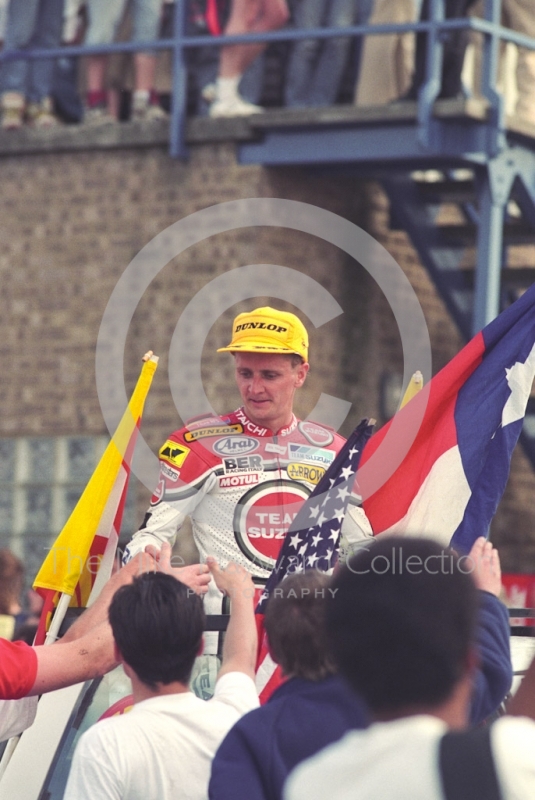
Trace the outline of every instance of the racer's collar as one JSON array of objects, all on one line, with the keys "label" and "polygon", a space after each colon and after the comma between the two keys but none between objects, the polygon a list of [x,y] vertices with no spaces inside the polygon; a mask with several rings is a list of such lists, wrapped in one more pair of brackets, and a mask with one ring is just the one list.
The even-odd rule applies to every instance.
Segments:
[{"label": "racer's collar", "polygon": [[244,426],[244,432],[260,437],[286,436],[293,432],[297,426],[298,422],[296,416],[292,412],[292,418],[290,424],[276,432],[274,432],[268,428],[256,425],[247,415],[244,408],[240,407],[232,415]]}]

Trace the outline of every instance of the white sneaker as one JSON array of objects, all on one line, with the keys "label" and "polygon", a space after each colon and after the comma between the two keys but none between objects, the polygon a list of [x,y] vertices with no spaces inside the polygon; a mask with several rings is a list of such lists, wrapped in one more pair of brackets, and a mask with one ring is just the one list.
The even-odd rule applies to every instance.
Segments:
[{"label": "white sneaker", "polygon": [[111,125],[115,124],[117,121],[108,111],[106,107],[102,106],[96,106],[91,108],[86,108],[84,114],[84,123],[95,127]]},{"label": "white sneaker", "polygon": [[211,105],[209,111],[209,115],[214,118],[225,117],[250,116],[254,114],[264,113],[264,108],[244,100],[240,95],[235,95],[233,98],[223,100],[219,99],[214,101]]},{"label": "white sneaker", "polygon": [[1,95],[0,101],[2,113],[0,127],[4,130],[15,130],[20,128],[24,124],[25,102],[25,97],[21,94],[17,92],[6,92]]},{"label": "white sneaker", "polygon": [[167,120],[169,116],[158,104],[150,101],[150,97],[141,96],[136,92],[134,92],[132,102],[131,119],[135,121],[150,121]]},{"label": "white sneaker", "polygon": [[31,126],[37,128],[49,128],[59,126],[59,118],[54,114],[52,101],[50,97],[44,97],[40,103],[29,103],[26,110],[26,119]]}]

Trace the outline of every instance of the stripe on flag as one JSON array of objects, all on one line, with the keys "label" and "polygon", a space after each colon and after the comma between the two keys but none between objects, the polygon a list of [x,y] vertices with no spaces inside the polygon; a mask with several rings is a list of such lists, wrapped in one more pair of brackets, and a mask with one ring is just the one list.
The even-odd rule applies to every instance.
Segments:
[{"label": "stripe on flag", "polygon": [[[535,285],[473,338],[395,417],[403,421],[402,431],[413,430],[412,423],[424,413],[418,432],[402,463],[388,480],[374,492],[368,488],[381,472],[381,462],[375,464],[372,474],[367,477],[362,469],[358,475],[364,508],[375,534],[386,532],[433,537],[445,546],[451,544],[467,553],[477,537],[486,536],[507,482],[512,452],[520,433],[535,372]],[[392,420],[372,437],[364,452],[361,467],[366,466],[391,428]]]},{"label": "stripe on flag", "polygon": [[52,611],[56,606],[62,594],[72,596],[71,605],[82,607],[93,601],[111,573],[126,497],[131,463],[144,405],[158,361],[157,357],[153,356],[144,362],[141,373],[127,408],[113,436],[92,475],[82,495],[43,563],[34,581],[34,589],[46,599],[36,638],[36,645],[44,642],[44,633],[48,630]]},{"label": "stripe on flag", "polygon": [[263,615],[269,595],[286,575],[313,569],[329,572],[335,565],[342,524],[355,483],[355,476],[363,449],[371,435],[373,426],[366,418],[354,430],[321,480],[298,512],[285,538],[274,568],[267,582],[256,609],[259,638],[259,653],[257,661],[256,684],[261,702],[265,702],[274,690],[283,680],[279,669],[269,654],[267,639],[263,627]]}]

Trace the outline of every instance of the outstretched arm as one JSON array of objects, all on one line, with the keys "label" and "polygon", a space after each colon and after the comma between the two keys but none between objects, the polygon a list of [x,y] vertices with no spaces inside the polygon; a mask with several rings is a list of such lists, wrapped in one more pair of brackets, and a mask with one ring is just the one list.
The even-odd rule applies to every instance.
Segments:
[{"label": "outstretched arm", "polygon": [[232,562],[228,564],[225,570],[220,569],[215,559],[207,558],[208,566],[218,588],[226,595],[230,597],[231,603],[230,618],[224,641],[222,665],[218,678],[228,672],[243,672],[254,680],[257,648],[257,633],[254,614],[254,585],[251,575],[242,567]]},{"label": "outstretched arm", "polygon": [[469,555],[469,560],[476,585],[480,592],[479,618],[476,634],[479,662],[479,668],[475,674],[470,713],[470,723],[477,724],[495,712],[503,701],[510,688],[512,680],[512,669],[509,639],[510,635],[508,611],[498,598],[501,591],[501,573],[499,555],[491,543],[480,537],[475,542]]},{"label": "outstretched arm", "polygon": [[114,653],[112,632],[107,619],[109,605],[114,594],[120,586],[130,583],[136,576],[144,572],[159,569],[179,579],[200,594],[205,593],[211,578],[206,565],[194,565],[182,568],[172,568],[171,563],[171,547],[165,543],[156,560],[150,553],[142,553],[132,559],[109,580],[96,601],[71,627],[61,640],[50,646],[42,646],[34,648],[37,658],[37,676],[29,695],[38,694],[97,677],[112,669],[117,664]]},{"label": "outstretched arm", "polygon": [[138,575],[158,568],[153,557],[147,554],[140,554],[130,561],[128,565],[116,572],[106,584],[94,604],[84,612],[69,629],[61,640],[49,646],[43,645],[34,648],[37,659],[37,675],[29,695],[38,694],[97,677],[108,671],[116,665],[114,654],[112,633],[107,618],[109,605],[114,594],[120,587],[129,583]]}]

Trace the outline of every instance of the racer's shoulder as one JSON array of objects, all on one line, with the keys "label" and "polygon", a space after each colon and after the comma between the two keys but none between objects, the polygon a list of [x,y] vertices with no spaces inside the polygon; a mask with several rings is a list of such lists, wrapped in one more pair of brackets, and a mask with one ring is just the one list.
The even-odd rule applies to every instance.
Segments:
[{"label": "racer's shoulder", "polygon": [[331,427],[325,424],[306,419],[308,420],[300,420],[297,425],[297,429],[306,441],[313,446],[332,449],[337,452],[342,447],[346,440]]},{"label": "racer's shoulder", "polygon": [[177,467],[181,467],[188,456],[191,463],[191,454],[207,464],[215,463],[219,457],[217,451],[211,447],[222,438],[243,432],[243,426],[236,422],[232,414],[217,416],[213,414],[202,414],[188,420],[185,425],[169,434],[159,451],[160,460],[167,461]]},{"label": "racer's shoulder", "polygon": [[188,419],[183,426],[169,434],[168,439],[173,441],[190,443],[200,438],[204,438],[210,435],[221,435],[217,429],[226,430],[228,426],[228,416],[218,416],[206,413]]}]

